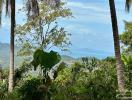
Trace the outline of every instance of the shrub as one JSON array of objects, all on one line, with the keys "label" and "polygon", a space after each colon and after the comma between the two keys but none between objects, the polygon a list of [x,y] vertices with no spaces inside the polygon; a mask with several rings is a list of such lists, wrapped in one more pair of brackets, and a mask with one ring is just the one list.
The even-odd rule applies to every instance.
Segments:
[{"label": "shrub", "polygon": [[21,83],[20,87],[17,87],[15,92],[17,93],[17,94],[20,99],[21,100],[43,100],[43,99],[45,96],[46,87],[42,84],[42,80],[39,78],[29,77],[31,78],[29,78],[22,83]]},{"label": "shrub", "polygon": [[[71,66],[73,67],[63,69],[59,74],[59,75],[56,79],[54,83],[55,86],[53,87],[56,87],[56,92],[54,93],[53,100],[65,100],[66,98],[69,100],[79,99],[82,100],[115,100],[116,98],[117,83],[116,76],[116,71],[115,66],[114,66],[110,63],[105,61],[101,61],[97,64],[98,66],[91,72],[90,73],[86,66],[84,67],[85,66],[81,63],[76,63]],[[75,71],[77,71],[76,75],[74,75]],[[75,69],[79,69],[80,70],[75,70]],[[75,79],[74,80],[74,81],[71,80]],[[74,77],[76,78],[73,78]]]}]

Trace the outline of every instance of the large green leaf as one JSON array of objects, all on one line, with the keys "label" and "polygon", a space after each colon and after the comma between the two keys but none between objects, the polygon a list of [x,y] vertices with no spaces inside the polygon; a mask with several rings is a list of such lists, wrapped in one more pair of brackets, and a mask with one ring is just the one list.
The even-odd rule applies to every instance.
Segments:
[{"label": "large green leaf", "polygon": [[54,51],[50,51],[49,53],[44,51],[40,49],[37,49],[34,53],[33,58],[34,58],[32,62],[33,67],[34,65],[35,70],[39,64],[43,70],[43,68],[47,69],[50,69],[58,63],[59,63],[59,62],[61,59],[60,55],[56,52]]}]

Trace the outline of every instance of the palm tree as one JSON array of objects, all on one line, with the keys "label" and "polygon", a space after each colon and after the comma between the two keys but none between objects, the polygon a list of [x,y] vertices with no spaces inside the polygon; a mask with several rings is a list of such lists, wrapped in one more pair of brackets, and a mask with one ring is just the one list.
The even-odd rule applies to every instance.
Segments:
[{"label": "palm tree", "polygon": [[11,27],[10,40],[10,61],[9,74],[9,82],[8,91],[11,92],[13,91],[14,83],[14,40],[15,34],[14,36],[15,32],[15,0],[10,0],[11,14]]},{"label": "palm tree", "polygon": [[[6,0],[6,15],[8,15],[8,13],[11,17],[11,25],[10,40],[10,58],[9,73],[9,80],[8,91],[11,92],[12,92],[14,84],[14,40],[15,26],[15,0]],[[0,3],[0,23],[1,25],[1,20],[2,14],[3,2],[4,4],[5,0],[1,0]]]},{"label": "palm tree", "polygon": [[122,63],[120,50],[119,35],[118,29],[117,18],[116,13],[115,4],[114,0],[109,0],[110,11],[111,15],[111,19],[113,32],[114,46],[115,51],[116,63],[117,75],[118,85],[120,93],[124,93],[125,91],[125,83],[124,74],[123,63]]}]

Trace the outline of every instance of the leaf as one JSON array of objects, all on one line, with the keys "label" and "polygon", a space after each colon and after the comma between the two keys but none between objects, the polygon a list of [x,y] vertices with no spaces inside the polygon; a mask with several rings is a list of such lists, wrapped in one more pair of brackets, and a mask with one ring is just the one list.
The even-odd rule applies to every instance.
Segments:
[{"label": "leaf", "polygon": [[60,55],[56,52],[54,51],[50,51],[49,53],[47,52],[42,51],[44,50],[38,49],[34,52],[32,64],[36,70],[37,66],[38,67],[39,64],[43,70],[43,68],[47,69],[50,69],[58,63],[59,63],[59,62],[61,59]]}]

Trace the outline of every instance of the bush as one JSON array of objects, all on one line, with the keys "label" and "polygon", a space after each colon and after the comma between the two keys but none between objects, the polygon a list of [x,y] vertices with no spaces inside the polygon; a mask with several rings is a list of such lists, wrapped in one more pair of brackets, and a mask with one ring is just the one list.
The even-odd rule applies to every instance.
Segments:
[{"label": "bush", "polygon": [[39,78],[29,77],[31,78],[29,78],[23,82],[21,83],[20,87],[17,87],[15,93],[16,91],[17,95],[20,99],[21,100],[43,100],[43,97],[44,99],[46,92],[45,94],[46,90],[46,87],[42,84],[42,80]]},{"label": "bush", "polygon": [[[111,63],[104,61],[100,61],[92,72],[89,72],[89,68],[88,70],[87,67],[80,63],[75,63],[72,67],[63,69],[59,74],[59,75],[56,79],[54,83],[55,86],[53,87],[56,87],[56,92],[54,93],[53,100],[66,100],[64,99],[72,100],[76,99],[85,100],[115,100],[116,98],[117,83],[116,76],[116,72],[115,65],[114,67]],[[75,71],[77,72],[75,76]],[[77,69],[79,70],[74,70]],[[73,80],[74,78],[74,82]]]}]

